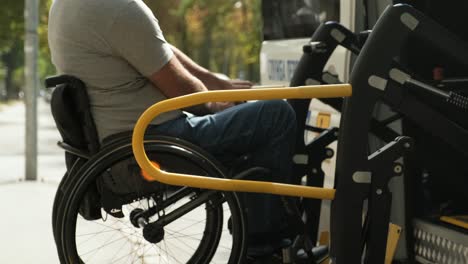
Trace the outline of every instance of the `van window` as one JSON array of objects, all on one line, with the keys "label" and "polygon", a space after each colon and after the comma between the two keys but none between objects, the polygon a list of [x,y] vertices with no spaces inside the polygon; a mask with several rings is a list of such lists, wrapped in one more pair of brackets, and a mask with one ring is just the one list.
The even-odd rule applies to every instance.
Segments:
[{"label": "van window", "polygon": [[326,21],[339,21],[340,16],[339,9],[339,0],[262,0],[262,9],[264,24],[263,32],[264,40],[293,39],[296,38],[310,38],[320,23]]}]

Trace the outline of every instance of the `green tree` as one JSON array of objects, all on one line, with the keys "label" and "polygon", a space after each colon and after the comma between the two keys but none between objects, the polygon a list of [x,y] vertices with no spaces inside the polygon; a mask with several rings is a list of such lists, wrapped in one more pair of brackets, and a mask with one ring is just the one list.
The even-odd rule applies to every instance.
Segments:
[{"label": "green tree", "polygon": [[56,70],[54,65],[52,64],[51,59],[50,51],[48,43],[48,18],[49,10],[52,4],[52,0],[41,0],[39,19],[39,26],[38,30],[39,40],[39,62],[38,60],[39,75],[42,81],[46,76],[49,76],[55,74]]},{"label": "green tree", "polygon": [[1,9],[0,10],[0,58],[5,72],[4,76],[6,93],[1,95],[3,99],[13,98],[18,95],[18,87],[13,85],[14,72],[22,65],[21,61],[23,57],[23,44],[24,22],[23,15],[24,5],[24,1],[10,0],[3,0]]},{"label": "green tree", "polygon": [[[259,79],[258,64],[261,40],[261,27],[260,0],[185,0],[159,1],[145,0],[146,4],[152,9],[159,21],[168,41],[182,50],[200,64],[213,70],[224,73],[233,78],[242,77],[255,81]],[[0,11],[0,80],[5,83],[8,98],[16,98],[23,82],[24,51],[23,47],[24,39],[24,0],[2,0],[2,7]],[[48,13],[52,0],[40,0],[40,13],[39,40],[40,45],[39,60],[39,70],[41,78],[55,73],[55,69],[50,60],[50,53],[47,41],[47,31]],[[0,99],[4,99],[0,93]]]},{"label": "green tree", "polygon": [[[0,95],[0,99],[17,99],[23,80],[22,71],[24,63],[24,0],[2,0],[2,8],[0,8],[0,62],[1,60],[0,71],[3,67],[4,75],[4,85],[6,89],[6,93]],[[52,0],[40,0],[40,18],[39,35],[41,51],[39,65],[42,73],[51,72],[51,66],[47,44],[47,19],[48,9]],[[21,76],[15,80],[15,76]]]},{"label": "green tree", "polygon": [[147,1],[149,6],[157,16],[166,37],[170,42],[182,50],[200,64],[213,70],[224,73],[234,78],[242,77],[256,81],[259,79],[259,56],[261,40],[261,17],[259,0],[228,0],[224,1],[214,0],[179,0],[177,1]]}]

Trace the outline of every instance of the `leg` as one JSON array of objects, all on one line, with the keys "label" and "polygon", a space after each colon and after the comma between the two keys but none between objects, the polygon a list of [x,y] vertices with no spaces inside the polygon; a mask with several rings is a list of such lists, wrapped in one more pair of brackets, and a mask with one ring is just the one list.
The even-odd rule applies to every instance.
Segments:
[{"label": "leg", "polygon": [[227,158],[236,157],[248,153],[253,154],[254,165],[266,167],[272,171],[273,181],[288,182],[291,172],[291,158],[295,141],[295,134],[296,126],[295,115],[291,107],[285,102],[280,100],[258,102],[242,104],[212,115],[179,118],[157,126],[151,126],[147,133],[163,134],[181,138],[198,145],[217,157],[221,162],[228,162]]},{"label": "leg", "polygon": [[[285,101],[276,100],[274,101],[260,101],[239,105],[216,114],[199,117],[186,117],[164,123],[158,126],[151,127],[148,133],[158,133],[182,138],[200,146],[215,156],[222,162],[226,164],[235,157],[248,153],[252,155],[252,165],[264,167],[271,170],[271,181],[282,182],[289,182],[291,174],[293,149],[295,142],[295,136],[296,126],[295,115],[291,107]],[[282,206],[278,196],[259,194],[246,194],[246,198],[248,210],[249,233],[251,237],[263,237],[267,241],[272,242],[272,235],[278,233],[278,229],[283,223],[281,215]],[[266,247],[263,251],[269,251]]]}]

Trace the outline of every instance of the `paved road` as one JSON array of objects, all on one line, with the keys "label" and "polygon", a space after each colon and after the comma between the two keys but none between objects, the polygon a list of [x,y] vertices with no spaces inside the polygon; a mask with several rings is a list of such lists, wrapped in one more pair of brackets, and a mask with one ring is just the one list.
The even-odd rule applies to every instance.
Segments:
[{"label": "paved road", "polygon": [[60,137],[56,129],[50,113],[49,106],[40,99],[38,109],[39,118],[38,123],[39,128],[38,135],[38,182],[24,182],[24,144],[24,123],[25,109],[23,104],[19,102],[0,106],[0,194],[0,211],[3,215],[0,219],[0,263],[27,263],[58,263],[53,242],[50,215],[55,191],[64,171],[63,152],[55,145]]},{"label": "paved road", "polygon": [[[24,166],[25,138],[24,119],[25,113],[23,104],[18,102],[5,106],[0,106],[0,129],[1,133],[0,142],[0,169],[3,173],[0,176],[0,183],[7,181],[16,181],[24,178]],[[59,182],[64,170],[63,157],[63,152],[56,144],[60,137],[50,113],[49,105],[43,102],[43,100],[39,99],[38,112],[38,177],[40,181],[55,182]]]}]

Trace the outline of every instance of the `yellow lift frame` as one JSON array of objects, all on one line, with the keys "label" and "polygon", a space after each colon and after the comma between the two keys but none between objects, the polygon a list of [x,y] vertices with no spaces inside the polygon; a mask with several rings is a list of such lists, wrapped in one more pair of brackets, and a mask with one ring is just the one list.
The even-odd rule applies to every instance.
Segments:
[{"label": "yellow lift frame", "polygon": [[336,85],[321,85],[279,88],[238,90],[219,90],[195,93],[165,100],[155,104],[145,111],[136,123],[133,133],[132,144],[133,150],[136,160],[143,171],[155,181],[171,185],[227,191],[264,193],[329,200],[333,200],[335,195],[335,189],[320,188],[271,182],[265,182],[246,180],[223,179],[206,177],[206,176],[171,173],[163,171],[152,163],[147,156],[144,149],[144,135],[147,128],[153,119],[162,113],[191,106],[209,102],[218,102],[227,101],[231,102],[255,100],[290,99],[325,98],[347,97],[352,95],[352,88],[350,84],[338,84]]}]

